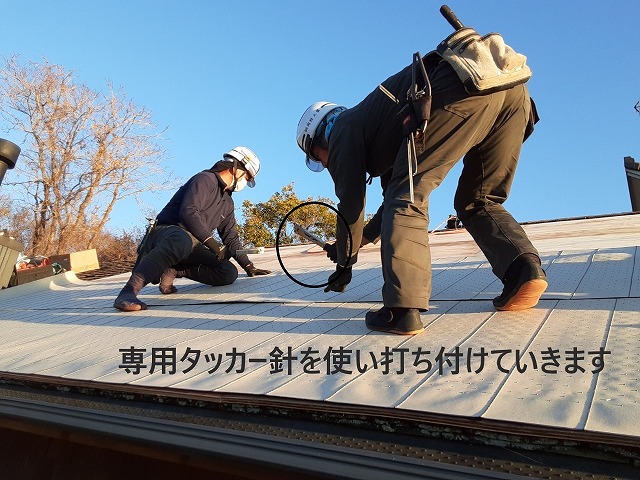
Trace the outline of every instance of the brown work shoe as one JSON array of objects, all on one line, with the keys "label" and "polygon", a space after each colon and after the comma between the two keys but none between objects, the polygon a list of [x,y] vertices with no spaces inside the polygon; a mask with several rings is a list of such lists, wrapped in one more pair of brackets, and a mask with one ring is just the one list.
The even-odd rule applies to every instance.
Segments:
[{"label": "brown work shoe", "polygon": [[421,333],[424,329],[418,309],[410,308],[390,308],[384,307],[379,310],[367,312],[365,318],[365,322],[367,327],[372,330],[404,335],[415,335]]},{"label": "brown work shoe", "polygon": [[547,288],[548,284],[545,273],[541,266],[534,262],[528,262],[523,264],[517,276],[514,275],[511,281],[507,280],[501,295],[493,299],[493,304],[498,311],[511,311],[527,309],[535,306]]}]

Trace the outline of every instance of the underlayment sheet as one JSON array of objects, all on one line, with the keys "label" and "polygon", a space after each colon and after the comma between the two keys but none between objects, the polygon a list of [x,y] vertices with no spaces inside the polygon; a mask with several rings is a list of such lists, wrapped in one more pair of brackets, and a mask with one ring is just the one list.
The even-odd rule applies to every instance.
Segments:
[{"label": "underlayment sheet", "polygon": [[[179,278],[177,295],[164,296],[151,284],[140,293],[150,309],[129,314],[113,309],[112,302],[128,275],[85,282],[68,273],[0,292],[0,371],[87,380],[203,391],[259,394],[512,421],[638,436],[640,429],[640,379],[636,352],[640,339],[640,225],[631,225],[639,235],[630,235],[621,219],[612,219],[608,224],[597,218],[592,224],[572,223],[577,237],[554,238],[554,224],[531,227],[549,278],[549,288],[536,308],[520,312],[496,312],[490,301],[502,287],[465,232],[432,237],[433,263],[433,292],[430,310],[421,316],[426,328],[422,335],[408,337],[371,332],[364,325],[365,312],[381,307],[382,274],[378,249],[371,247],[362,251],[349,288],[343,294],[302,286],[283,272],[274,251],[253,259],[256,265],[274,270],[271,276],[248,278],[243,273],[233,285],[213,288]],[[310,245],[288,249],[280,259],[296,281],[309,285],[323,284],[334,267],[320,250]]]}]

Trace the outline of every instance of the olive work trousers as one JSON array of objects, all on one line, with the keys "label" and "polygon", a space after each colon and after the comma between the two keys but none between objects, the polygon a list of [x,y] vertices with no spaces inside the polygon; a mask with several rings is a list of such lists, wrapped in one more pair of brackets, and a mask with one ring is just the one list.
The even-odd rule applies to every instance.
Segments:
[{"label": "olive work trousers", "polygon": [[384,196],[381,236],[382,264],[384,283],[382,292],[384,305],[391,308],[396,307],[428,309],[432,286],[431,277],[431,258],[427,231],[429,222],[428,209],[429,195],[443,180],[452,167],[463,157],[463,167],[455,195],[454,205],[457,215],[491,264],[494,274],[502,280],[510,264],[519,256],[526,253],[539,254],[519,224],[502,206],[510,191],[531,109],[530,99],[525,84],[507,90],[481,96],[468,96],[461,83],[455,83],[433,96],[431,115],[424,137],[416,146],[418,157],[417,172],[413,178],[414,188],[414,202],[410,203],[407,146],[402,144],[395,161],[393,174]]},{"label": "olive work trousers", "polygon": [[[178,226],[172,225],[158,225],[150,233],[143,252],[143,257],[149,259],[164,270],[168,268],[175,268],[180,276],[202,283],[213,286],[227,285],[232,283],[238,278],[238,269],[228,260],[221,260],[211,251],[185,230]],[[148,280],[157,283],[160,278]]]}]

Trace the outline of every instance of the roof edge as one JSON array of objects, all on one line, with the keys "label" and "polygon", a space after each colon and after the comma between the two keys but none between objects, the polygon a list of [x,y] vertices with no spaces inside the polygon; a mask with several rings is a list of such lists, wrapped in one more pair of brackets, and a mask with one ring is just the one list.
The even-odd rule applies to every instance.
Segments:
[{"label": "roof edge", "polygon": [[488,445],[512,445],[531,449],[554,450],[566,452],[569,447],[580,455],[592,455],[594,451],[640,463],[640,441],[638,437],[602,432],[578,430],[508,421],[380,407],[263,395],[220,392],[200,392],[191,390],[90,381],[31,374],[0,372],[0,384],[19,385],[35,389],[77,393],[93,397],[205,408],[236,413],[247,413],[312,420],[352,426],[356,428],[377,429],[433,438],[462,438]]}]

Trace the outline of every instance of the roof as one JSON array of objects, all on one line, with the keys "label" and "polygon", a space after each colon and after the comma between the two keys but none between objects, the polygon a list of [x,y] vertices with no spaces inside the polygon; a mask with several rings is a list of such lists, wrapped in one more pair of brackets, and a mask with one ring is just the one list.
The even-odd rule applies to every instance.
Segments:
[{"label": "roof", "polygon": [[323,284],[333,266],[317,246],[301,245],[272,249],[252,258],[257,266],[274,270],[273,276],[248,278],[242,274],[233,285],[212,288],[179,278],[177,295],[164,296],[151,284],[139,296],[150,306],[145,312],[124,313],[112,308],[113,300],[129,276],[125,274],[85,282],[67,273],[0,292],[0,378],[130,392],[206,401],[357,415],[451,427],[487,430],[501,435],[527,433],[533,437],[607,443],[625,451],[624,455],[640,458],[640,373],[637,367],[637,347],[640,343],[640,215],[630,214],[527,224],[523,226],[540,252],[550,285],[536,309],[518,312],[495,312],[490,300],[502,290],[485,258],[464,229],[431,233],[433,292],[430,310],[421,315],[427,329],[413,338],[368,331],[363,322],[366,311],[381,307],[381,266],[378,246],[363,248],[347,291],[341,294],[298,285],[282,271],[282,265],[300,283]]}]

